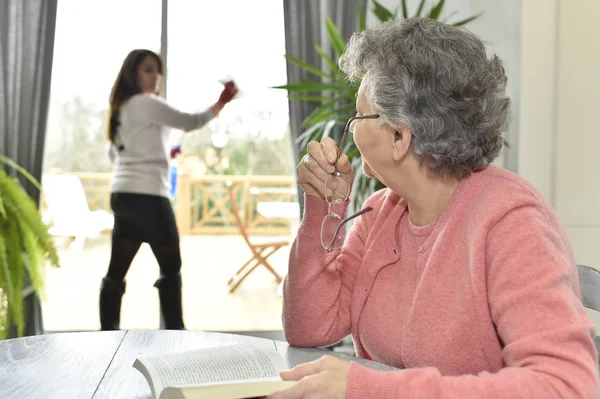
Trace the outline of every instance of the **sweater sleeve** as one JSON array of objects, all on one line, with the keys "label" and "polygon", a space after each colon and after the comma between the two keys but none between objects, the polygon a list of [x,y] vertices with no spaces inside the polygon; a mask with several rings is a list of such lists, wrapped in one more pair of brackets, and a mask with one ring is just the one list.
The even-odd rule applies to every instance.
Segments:
[{"label": "sweater sleeve", "polygon": [[[297,235],[290,252],[289,269],[284,284],[283,319],[284,334],[289,343],[296,346],[309,347],[327,346],[336,343],[350,333],[350,301],[358,267],[362,259],[364,245],[363,234],[364,217],[359,217],[348,233],[341,250],[337,250],[327,253],[322,246],[320,236],[321,225],[329,207],[326,201],[305,196],[305,214]],[[344,216],[348,203],[331,206],[334,212]]]},{"label": "sweater sleeve", "polygon": [[564,399],[569,398],[588,399],[599,398],[598,361],[593,342],[594,328],[579,299],[577,272],[566,235],[553,217],[538,206],[523,206],[510,211],[489,230],[486,242],[487,286],[490,311],[500,339],[503,343],[504,368],[496,373],[483,372],[477,375],[442,376],[436,368],[409,369],[391,373],[385,373],[369,370],[355,363],[351,364],[347,386],[347,398],[463,398],[468,399],[483,398]]},{"label": "sweater sleeve", "polygon": [[197,113],[190,113],[182,112],[172,107],[163,99],[157,95],[145,94],[132,97],[129,101],[129,105],[131,114],[134,119],[162,125],[182,130],[186,132],[203,127],[207,123],[215,117],[210,109]]}]

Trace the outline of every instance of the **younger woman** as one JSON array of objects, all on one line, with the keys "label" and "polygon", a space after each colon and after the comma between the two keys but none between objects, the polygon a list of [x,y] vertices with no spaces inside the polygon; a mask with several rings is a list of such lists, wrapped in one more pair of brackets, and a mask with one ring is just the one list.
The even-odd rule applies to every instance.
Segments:
[{"label": "younger woman", "polygon": [[100,318],[102,330],[119,330],[121,302],[125,289],[125,276],[143,241],[149,244],[160,266],[160,276],[156,283],[166,329],[184,329],[181,292],[181,260],[178,231],[169,197],[170,128],[176,128],[187,132],[201,127],[214,118],[235,95],[237,91],[233,82],[228,82],[214,105],[201,113],[184,113],[170,106],[158,95],[164,73],[164,65],[160,56],[150,50],[132,50],[124,61],[110,94],[109,123],[107,137],[118,153],[116,169],[111,188],[111,206],[115,218],[112,240],[111,258],[107,273],[102,282],[100,293]]}]

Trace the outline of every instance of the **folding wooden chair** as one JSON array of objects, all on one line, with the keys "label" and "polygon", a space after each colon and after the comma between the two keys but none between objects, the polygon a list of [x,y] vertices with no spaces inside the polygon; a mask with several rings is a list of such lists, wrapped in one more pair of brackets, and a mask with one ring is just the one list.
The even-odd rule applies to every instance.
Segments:
[{"label": "folding wooden chair", "polygon": [[282,282],[282,278],[267,261],[266,259],[282,247],[289,245],[289,241],[285,240],[260,243],[251,243],[247,232],[238,210],[237,201],[234,189],[231,182],[227,182],[227,186],[234,219],[241,235],[252,253],[252,257],[241,267],[237,271],[228,281],[229,289],[230,293],[234,292],[244,279],[260,265],[264,266],[270,272],[274,275],[278,283]]}]

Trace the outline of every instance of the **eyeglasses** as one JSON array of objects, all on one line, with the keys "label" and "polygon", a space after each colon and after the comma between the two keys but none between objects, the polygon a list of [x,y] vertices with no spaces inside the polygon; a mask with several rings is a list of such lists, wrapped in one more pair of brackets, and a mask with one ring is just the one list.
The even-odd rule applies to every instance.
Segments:
[{"label": "eyeglasses", "polygon": [[[351,220],[359,216],[372,210],[372,207],[367,207],[345,219],[333,210],[333,206],[344,202],[349,198],[350,192],[350,183],[347,175],[336,170],[332,174],[328,175],[325,181],[325,195],[328,205],[328,212],[322,223],[321,230],[321,243],[326,252],[330,252],[341,248],[346,235],[346,223]],[[347,123],[338,149],[337,159],[341,156],[344,146],[344,141],[352,122],[359,119],[376,119],[380,117],[379,113],[370,115],[352,117]]]}]

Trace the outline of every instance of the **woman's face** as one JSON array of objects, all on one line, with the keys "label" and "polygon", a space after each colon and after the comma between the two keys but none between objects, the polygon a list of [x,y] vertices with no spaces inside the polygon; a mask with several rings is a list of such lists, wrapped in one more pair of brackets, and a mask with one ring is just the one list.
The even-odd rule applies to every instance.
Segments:
[{"label": "woman's face", "polygon": [[[363,172],[369,177],[375,177],[381,180],[381,174],[385,169],[386,164],[392,160],[391,155],[389,134],[388,130],[393,130],[390,126],[379,124],[378,119],[359,119],[353,121],[349,129],[353,134],[355,143],[361,154]],[[363,90],[359,90],[356,107],[358,116],[370,115],[376,113],[368,104]]]},{"label": "woman's face", "polygon": [[155,57],[149,55],[144,58],[140,64],[137,71],[137,83],[142,93],[158,93],[160,90],[162,76],[159,71],[159,64]]}]

